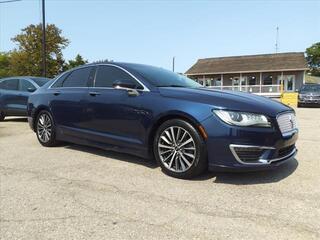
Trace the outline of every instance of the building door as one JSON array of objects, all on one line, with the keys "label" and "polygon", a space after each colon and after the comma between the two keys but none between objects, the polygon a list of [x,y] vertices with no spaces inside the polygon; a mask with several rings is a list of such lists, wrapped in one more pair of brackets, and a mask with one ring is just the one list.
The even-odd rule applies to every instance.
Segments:
[{"label": "building door", "polygon": [[[283,82],[283,91],[286,92],[294,92],[295,90],[295,75],[284,75],[282,76]],[[280,86],[281,82],[281,75],[279,75],[278,78],[278,83]]]}]

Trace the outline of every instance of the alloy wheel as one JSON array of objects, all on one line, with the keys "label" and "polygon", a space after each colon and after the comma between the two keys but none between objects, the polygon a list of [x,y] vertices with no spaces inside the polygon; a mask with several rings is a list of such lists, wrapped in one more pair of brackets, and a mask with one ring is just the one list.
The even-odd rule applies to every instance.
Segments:
[{"label": "alloy wheel", "polygon": [[169,170],[175,172],[181,173],[182,172],[186,172],[193,164],[196,158],[196,145],[194,140],[190,133],[185,129],[179,126],[171,126],[163,131],[159,137],[158,146],[158,150],[160,159],[165,167]]},{"label": "alloy wheel", "polygon": [[37,133],[39,138],[41,142],[46,143],[50,141],[52,133],[52,121],[49,115],[45,113],[44,113],[39,116],[37,124]]}]

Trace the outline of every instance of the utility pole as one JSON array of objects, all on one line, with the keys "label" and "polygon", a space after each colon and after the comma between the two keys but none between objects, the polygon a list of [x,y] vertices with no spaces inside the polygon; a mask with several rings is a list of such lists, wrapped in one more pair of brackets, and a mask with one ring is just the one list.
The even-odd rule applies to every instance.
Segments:
[{"label": "utility pole", "polygon": [[175,57],[173,57],[172,62],[172,71],[175,72]]},{"label": "utility pole", "polygon": [[276,38],[275,49],[275,53],[278,53],[279,49],[279,28],[277,25],[276,32]]},{"label": "utility pole", "polygon": [[45,11],[45,0],[42,0],[42,73],[43,77],[46,77],[47,73],[46,64],[46,34]]}]

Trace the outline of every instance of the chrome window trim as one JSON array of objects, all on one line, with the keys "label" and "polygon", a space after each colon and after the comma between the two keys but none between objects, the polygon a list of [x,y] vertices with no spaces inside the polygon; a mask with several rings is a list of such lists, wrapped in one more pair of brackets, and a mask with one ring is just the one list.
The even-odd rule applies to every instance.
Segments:
[{"label": "chrome window trim", "polygon": [[[127,70],[122,67],[119,66],[114,64],[97,64],[93,65],[86,65],[79,67],[75,69],[71,69],[67,71],[62,74],[56,79],[53,82],[48,88],[49,89],[54,89],[73,88],[91,88],[110,89],[114,89],[116,88],[108,87],[95,87],[95,83],[97,74],[97,70],[99,66],[110,66],[115,67],[125,72],[126,73],[139,83],[143,88],[144,89],[135,89],[138,91],[150,92],[150,89],[143,84],[139,79]],[[92,87],[52,87],[60,78],[66,74],[70,73],[69,72],[84,68],[86,67],[97,67],[94,78],[93,85]]]},{"label": "chrome window trim", "polygon": [[296,147],[288,154],[285,156],[279,158],[269,159],[259,159],[258,162],[251,162],[253,163],[247,162],[243,162],[238,156],[235,150],[234,149],[235,147],[250,148],[256,148],[273,150],[275,149],[274,147],[262,146],[244,145],[230,144],[229,147],[235,159],[240,163],[244,165],[268,165],[274,162],[279,161],[280,161],[286,158],[293,157],[296,155],[297,151]]}]

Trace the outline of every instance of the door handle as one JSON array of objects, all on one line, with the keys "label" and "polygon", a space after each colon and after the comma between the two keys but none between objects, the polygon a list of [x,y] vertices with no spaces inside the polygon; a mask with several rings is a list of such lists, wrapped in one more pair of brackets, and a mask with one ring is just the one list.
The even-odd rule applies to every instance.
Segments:
[{"label": "door handle", "polygon": [[57,91],[53,93],[56,97],[57,96],[61,94],[61,92],[59,91]]},{"label": "door handle", "polygon": [[102,94],[99,92],[89,92],[90,97],[91,96],[95,96],[100,95]]}]

